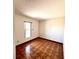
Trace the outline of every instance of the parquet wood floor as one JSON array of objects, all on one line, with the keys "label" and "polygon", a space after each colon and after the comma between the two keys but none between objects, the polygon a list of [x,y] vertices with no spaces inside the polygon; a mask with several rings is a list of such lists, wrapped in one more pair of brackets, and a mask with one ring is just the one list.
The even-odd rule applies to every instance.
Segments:
[{"label": "parquet wood floor", "polygon": [[61,44],[54,42],[44,39],[40,38],[37,38],[33,40],[28,42],[21,45],[16,46],[16,59],[63,59],[63,44]]}]

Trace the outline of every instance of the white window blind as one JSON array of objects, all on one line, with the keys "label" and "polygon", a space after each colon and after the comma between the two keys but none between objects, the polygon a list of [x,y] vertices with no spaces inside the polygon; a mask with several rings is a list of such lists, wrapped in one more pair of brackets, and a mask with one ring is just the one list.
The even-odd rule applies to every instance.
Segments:
[{"label": "white window blind", "polygon": [[26,38],[30,38],[31,36],[31,22],[24,22],[24,37]]}]

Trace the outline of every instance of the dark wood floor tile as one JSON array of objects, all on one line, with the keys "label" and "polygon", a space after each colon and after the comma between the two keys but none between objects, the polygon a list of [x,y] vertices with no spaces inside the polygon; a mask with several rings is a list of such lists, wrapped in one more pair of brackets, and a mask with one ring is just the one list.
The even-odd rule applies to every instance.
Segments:
[{"label": "dark wood floor tile", "polygon": [[63,44],[61,44],[47,40],[40,38],[36,38],[38,39],[33,40],[18,46],[16,46],[16,59],[63,59]]}]

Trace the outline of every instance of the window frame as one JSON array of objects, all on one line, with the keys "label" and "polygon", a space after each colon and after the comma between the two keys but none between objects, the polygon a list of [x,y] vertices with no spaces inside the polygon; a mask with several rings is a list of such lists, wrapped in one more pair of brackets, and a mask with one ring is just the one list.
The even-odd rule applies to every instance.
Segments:
[{"label": "window frame", "polygon": [[31,36],[32,38],[32,22],[26,21],[23,22],[26,23],[30,23],[30,37],[28,37],[26,38],[26,34],[25,25],[24,26],[24,39],[30,38]]}]

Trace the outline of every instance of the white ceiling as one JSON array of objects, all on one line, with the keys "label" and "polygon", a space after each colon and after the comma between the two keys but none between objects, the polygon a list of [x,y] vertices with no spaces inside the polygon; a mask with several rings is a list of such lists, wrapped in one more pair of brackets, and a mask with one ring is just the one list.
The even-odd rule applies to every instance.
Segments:
[{"label": "white ceiling", "polygon": [[26,16],[32,17],[33,18],[46,19],[59,17],[63,17],[64,15],[64,0],[14,0],[14,6],[15,4],[14,8],[15,6],[15,11],[18,13],[20,13]]}]

